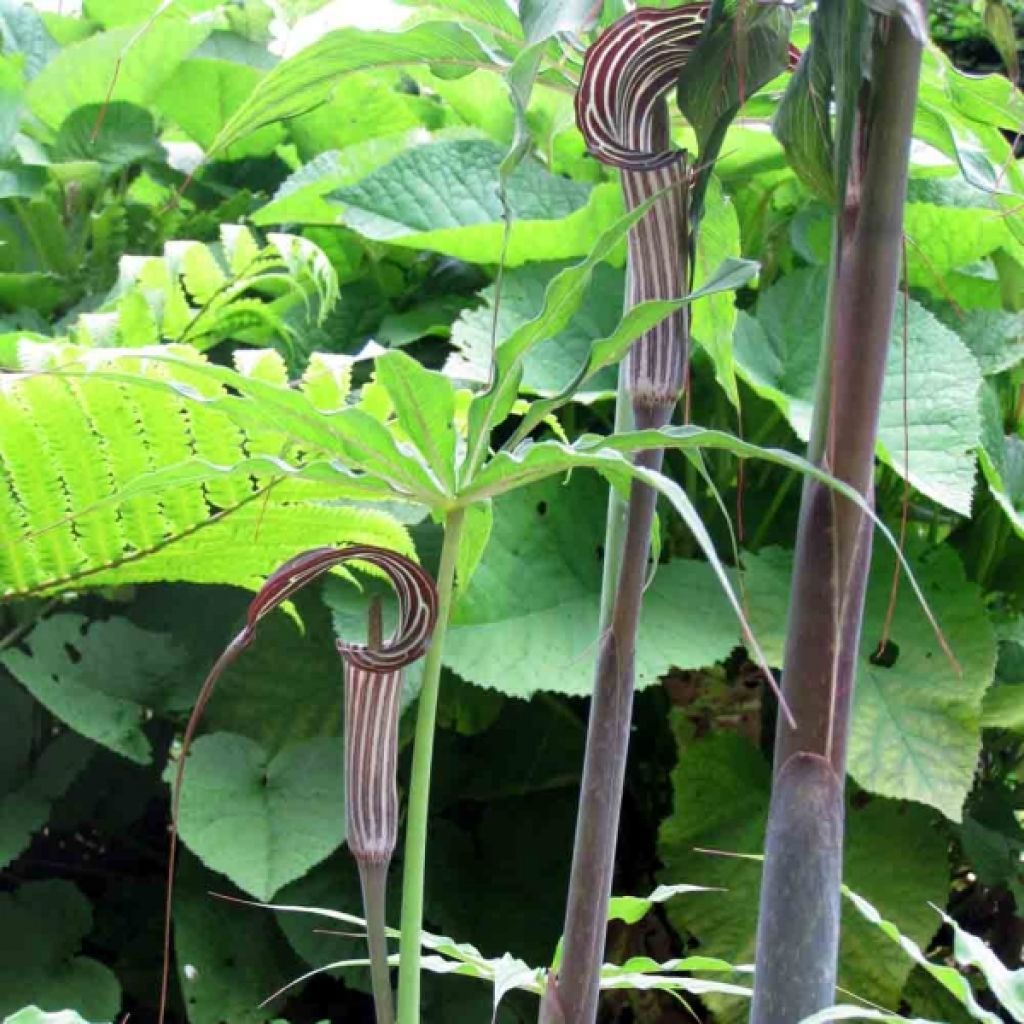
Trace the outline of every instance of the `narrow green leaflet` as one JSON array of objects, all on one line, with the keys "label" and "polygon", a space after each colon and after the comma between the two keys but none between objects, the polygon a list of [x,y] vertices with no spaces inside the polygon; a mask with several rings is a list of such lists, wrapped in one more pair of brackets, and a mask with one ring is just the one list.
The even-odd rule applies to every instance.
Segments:
[{"label": "narrow green leaflet", "polygon": [[424,63],[464,74],[476,68],[492,66],[492,59],[473,34],[452,21],[423,23],[398,34],[347,29],[334,31],[280,64],[267,74],[222,127],[211,147],[211,152],[218,152],[259,128],[310,110],[330,97],[343,75],[376,67],[392,67]]},{"label": "narrow green leaflet", "polygon": [[[743,259],[727,259],[712,272],[695,291],[679,300],[651,300],[631,307],[611,334],[593,342],[585,360],[562,391],[551,398],[536,401],[531,404],[509,446],[527,436],[548,416],[567,402],[589,392],[578,390],[591,385],[592,380],[620,362],[636,339],[666,316],[682,306],[693,304],[695,310],[707,310],[708,303],[719,303],[719,311],[728,306],[731,311],[730,318],[736,317],[730,292],[755,276],[760,266],[756,262]],[[728,355],[730,368],[732,364],[730,340]]]},{"label": "narrow green leaflet", "polygon": [[646,213],[649,203],[628,212],[603,232],[586,259],[557,274],[545,289],[543,305],[539,314],[513,331],[494,354],[494,370],[488,389],[474,399],[470,409],[468,468],[476,469],[489,441],[490,430],[506,416],[517,395],[523,363],[530,350],[547,338],[553,337],[566,328],[579,306],[589,286],[596,267],[619,250],[632,226]]},{"label": "narrow green leaflet", "polygon": [[398,426],[416,447],[437,478],[442,489],[452,495],[455,490],[456,466],[455,390],[450,378],[438,372],[428,370],[400,350],[378,357],[375,363],[376,380],[384,387],[393,404]]},{"label": "narrow green leaflet", "polygon": [[[981,699],[993,676],[996,653],[995,637],[979,589],[966,581],[960,561],[952,551],[943,547],[913,562],[914,574],[963,670],[959,676],[939,648],[933,631],[907,586],[901,587],[889,636],[898,654],[890,668],[870,661],[880,639],[889,598],[893,562],[891,553],[877,543],[865,611],[849,751],[849,772],[862,787],[885,796],[916,800],[939,809],[950,819],[959,821],[964,800],[972,784],[980,745]],[[790,556],[772,549],[747,558],[746,590],[751,621],[773,664],[781,664]]]},{"label": "narrow green leaflet", "polygon": [[[181,840],[209,867],[226,875],[242,889],[262,900],[270,899],[281,887],[301,876],[340,846],[344,839],[342,756],[340,739],[313,739],[287,748],[271,758],[255,741],[226,732],[201,736],[192,746],[182,789],[179,825]],[[325,808],[338,808],[337,813],[325,813]]]},{"label": "narrow green leaflet", "polygon": [[163,707],[167,684],[182,661],[183,651],[166,636],[142,630],[122,618],[89,624],[80,614],[57,614],[39,623],[25,641],[28,651],[13,648],[2,655],[2,664],[53,714],[86,737],[138,763],[147,764],[152,758],[151,745],[141,729],[149,709]]},{"label": "narrow green leaflet", "polygon": [[[957,336],[914,300],[909,303],[907,370],[904,384],[902,299],[898,299],[881,408],[877,454],[901,476],[909,462],[909,481],[926,496],[964,515],[969,515],[975,474],[973,450],[978,444],[980,427],[977,399],[981,378],[977,362]],[[757,392],[778,406],[802,438],[808,437],[826,291],[825,269],[804,269],[785,276],[759,296],[756,318],[741,312],[734,345],[738,371]],[[909,452],[904,451],[904,417],[909,438]]]},{"label": "narrow green leaflet", "polygon": [[[545,338],[524,357],[521,390],[530,393],[548,394],[560,392],[572,382],[595,340],[611,333],[622,318],[624,277],[621,269],[603,263],[596,268],[578,309],[562,330]],[[495,315],[496,286],[492,285],[479,293],[483,305],[464,310],[452,329],[452,344],[457,350],[449,360],[448,371],[461,378],[487,382],[492,358],[492,328]],[[555,275],[566,268],[559,263],[532,263],[503,272],[495,338],[499,347],[519,328],[530,321],[542,306],[545,290]],[[590,382],[581,394],[581,400],[590,400],[599,392],[614,392],[615,373],[609,372]]]},{"label": "narrow green leaflet", "polygon": [[506,247],[506,213],[499,194],[501,164],[505,154],[501,147],[484,139],[459,139],[420,146],[405,151],[357,183],[336,190],[328,197],[343,204],[342,221],[367,238],[409,248],[435,251],[476,263],[498,263],[503,255],[506,266],[517,266],[528,261],[569,259],[587,254],[602,231],[621,214],[621,202],[611,185],[594,186],[553,175],[533,159],[522,162],[507,178],[505,194],[510,225]]},{"label": "narrow green leaflet", "polygon": [[[539,690],[585,695],[591,689],[597,628],[606,489],[593,474],[576,474],[567,486],[555,477],[516,491],[496,500],[490,540],[468,589],[461,595],[446,642],[444,659],[448,667],[472,682],[523,698]],[[728,656],[738,640],[735,619],[710,568],[703,563],[679,560],[660,567],[646,595],[637,646],[637,686],[650,686],[672,666],[688,669],[710,665]],[[531,567],[529,587],[509,586],[508,581],[519,578],[526,560]],[[678,616],[680,606],[701,607],[701,616]]]},{"label": "narrow green leaflet", "polygon": [[[875,906],[853,889],[844,886],[844,894],[863,919],[874,926],[889,939],[899,945],[906,955],[929,974],[967,1010],[973,1019],[989,1024],[997,1024],[1000,1018],[978,1005],[971,985],[967,978],[953,967],[934,963],[927,959],[918,942],[903,933],[897,925],[885,919]],[[963,934],[955,922],[949,921],[958,937]],[[954,954],[960,961],[963,945],[954,949]]]},{"label": "narrow green leaflet", "polygon": [[111,1021],[121,1008],[121,991],[117,979],[107,967],[93,959],[80,955],[82,943],[92,930],[92,906],[78,888],[67,880],[25,882],[13,890],[0,894],[0,933],[7,937],[0,965],[0,1016],[13,1014],[29,1005],[56,1012],[72,1007],[91,1021]]}]

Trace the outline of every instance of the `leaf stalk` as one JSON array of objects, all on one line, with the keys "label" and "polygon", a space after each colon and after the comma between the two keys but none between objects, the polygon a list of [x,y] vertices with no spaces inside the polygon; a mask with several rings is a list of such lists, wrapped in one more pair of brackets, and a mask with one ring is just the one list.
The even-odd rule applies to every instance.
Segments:
[{"label": "leaf stalk", "polygon": [[404,860],[399,973],[398,1024],[420,1024],[421,937],[422,933],[431,769],[440,680],[442,654],[453,602],[456,566],[465,513],[463,508],[455,508],[448,513],[444,526],[444,538],[438,572],[438,618],[424,662],[422,686],[419,697],[408,803]]}]

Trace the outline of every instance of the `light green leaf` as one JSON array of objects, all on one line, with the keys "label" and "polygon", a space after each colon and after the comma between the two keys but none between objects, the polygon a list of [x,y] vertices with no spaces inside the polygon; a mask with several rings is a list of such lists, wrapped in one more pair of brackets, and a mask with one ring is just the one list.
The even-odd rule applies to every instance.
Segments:
[{"label": "light green leaf", "polygon": [[92,907],[84,895],[70,882],[62,879],[24,883],[14,890],[0,894],[0,934],[8,937],[0,963],[0,1015],[13,1014],[28,1005],[55,1012],[72,1007],[90,1020],[110,1022],[119,1011],[121,1006],[121,989],[113,973],[98,961],[79,955],[82,943],[92,930]]},{"label": "light green leaf", "polygon": [[620,197],[607,194],[610,187],[595,187],[553,175],[535,161],[524,161],[508,178],[507,197],[511,226],[506,250],[504,214],[498,193],[499,169],[505,152],[490,141],[469,139],[442,142],[416,147],[403,153],[356,184],[336,190],[330,197],[344,203],[343,221],[368,238],[415,249],[437,251],[476,263],[498,263],[504,250],[506,266],[516,266],[529,261],[566,259],[586,255],[601,232],[622,210]]},{"label": "light green leaf", "polygon": [[[232,61],[192,58],[182,62],[175,72],[173,88],[163,89],[154,97],[156,109],[173,122],[205,150],[210,150],[220,129],[258,85],[263,75],[257,68]],[[267,126],[233,145],[218,150],[219,159],[233,160],[270,153],[285,137],[284,125],[278,124]]]},{"label": "light green leaf", "polygon": [[[553,479],[515,491],[496,502],[492,535],[474,578],[458,604],[446,642],[444,659],[447,666],[470,681],[524,698],[537,690],[582,694],[590,691],[595,657],[606,490],[591,474],[577,474],[567,486]],[[649,686],[672,666],[686,669],[709,665],[727,656],[738,640],[735,620],[710,569],[702,563],[679,561],[660,567],[646,595],[637,646],[636,685]],[[679,607],[701,607],[701,616],[679,616]],[[509,588],[509,579],[523,579],[523,585]]]},{"label": "light green leaf", "polygon": [[270,899],[282,886],[300,877],[344,842],[344,795],[341,742],[333,739],[315,739],[288,747],[271,758],[253,739],[225,733],[201,736],[192,747],[182,788],[179,827],[181,839],[207,866],[226,875],[241,888],[262,900]]},{"label": "light green leaf", "polygon": [[[727,892],[667,904],[668,917],[677,928],[698,936],[702,953],[736,963],[753,963],[760,873],[760,863],[696,851],[713,850],[744,854],[761,854],[770,793],[770,769],[763,756],[742,737],[728,732],[693,741],[684,714],[673,714],[673,726],[682,751],[672,778],[675,795],[674,812],[661,826],[658,852],[665,865],[664,879],[696,878],[704,884],[724,887]],[[927,901],[944,900],[947,892],[947,860],[944,838],[931,827],[932,813],[918,806],[875,798],[848,803],[845,875],[848,884],[864,892],[900,922],[901,929],[923,943],[935,933],[937,921]],[[855,993],[868,993],[876,1003],[896,1007],[910,964],[890,956],[885,939],[848,909],[844,908],[839,977],[840,986]],[[745,1019],[745,1004],[714,1000],[715,1017],[724,1023]]]},{"label": "light green leaf", "polygon": [[967,931],[948,915],[942,914],[943,919],[954,931],[953,956],[962,967],[978,969],[1001,1007],[1016,1019],[1024,1019],[1024,969],[1009,970],[983,939]]},{"label": "light green leaf", "polygon": [[97,34],[62,49],[29,84],[25,97],[31,110],[45,125],[55,129],[77,108],[89,104],[101,104],[109,99],[148,106],[174,74],[181,61],[207,37],[210,27],[177,20],[163,20],[144,33],[129,27],[119,28]]},{"label": "light green leaf", "polygon": [[[948,548],[940,548],[914,563],[914,575],[963,671],[959,677],[938,646],[934,633],[906,585],[901,587],[889,636],[898,653],[891,668],[870,662],[882,634],[892,579],[892,554],[876,544],[866,604],[849,749],[849,770],[858,783],[869,790],[890,797],[916,800],[939,809],[952,820],[960,820],[962,804],[972,784],[980,745],[980,709],[982,696],[992,680],[996,654],[995,636],[977,587],[966,580],[960,559]],[[776,550],[748,557],[746,586],[752,623],[773,664],[781,664],[790,566],[789,556]]]},{"label": "light green leaf", "polygon": [[400,33],[371,32],[354,29],[342,29],[330,33],[289,59],[282,61],[264,78],[224,125],[210,150],[215,152],[234,143],[256,129],[311,110],[330,97],[344,75],[381,66],[391,67],[427,63],[435,67],[465,72],[492,65],[492,60],[472,34],[453,21],[422,23]]},{"label": "light green leaf", "polygon": [[[981,378],[977,363],[960,339],[913,299],[909,306],[908,328],[906,429],[909,434],[909,481],[923,494],[963,515],[969,514],[974,480],[973,450],[979,441],[980,427],[977,401]],[[738,371],[757,392],[778,405],[802,439],[808,437],[826,291],[825,269],[806,269],[787,275],[760,295],[756,318],[741,312],[735,340],[735,353]],[[904,448],[903,316],[898,298],[880,413],[878,455],[902,476],[907,458]]]},{"label": "light green leaf", "polygon": [[[713,177],[709,181],[705,209],[698,232],[694,271],[694,289],[696,293],[714,282],[725,261],[736,261],[741,253],[739,221],[731,198],[725,195],[717,179]],[[739,404],[732,347],[737,313],[734,296],[730,290],[716,290],[692,307],[691,331],[692,339],[707,352],[715,368],[716,378],[734,406]],[[735,287],[746,282],[740,279]]]},{"label": "light green leaf", "polygon": [[181,662],[183,652],[166,636],[141,630],[123,618],[90,623],[80,615],[60,613],[40,622],[24,642],[30,653],[15,648],[3,654],[2,663],[46,708],[81,734],[142,765],[151,761],[151,747],[141,728],[148,708],[161,707],[168,681]]},{"label": "light green leaf", "polygon": [[[364,152],[383,145],[389,140],[405,140],[407,145],[421,144],[426,133],[447,123],[447,111],[434,100],[422,95],[411,95],[403,86],[403,72],[388,68],[380,71],[362,72],[347,76],[342,87],[338,88],[327,102],[286,122],[287,130],[303,159],[309,160],[329,150]],[[483,73],[492,78],[493,73]]]}]

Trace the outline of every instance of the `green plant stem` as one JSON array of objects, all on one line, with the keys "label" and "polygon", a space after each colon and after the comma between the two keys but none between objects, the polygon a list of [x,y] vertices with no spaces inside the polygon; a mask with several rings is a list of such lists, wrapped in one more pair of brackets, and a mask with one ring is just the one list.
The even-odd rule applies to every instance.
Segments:
[{"label": "green plant stem", "polygon": [[419,698],[408,802],[403,879],[399,977],[398,1024],[420,1024],[420,968],[431,767],[441,668],[441,659],[451,611],[455,579],[455,570],[465,513],[463,508],[455,508],[448,513],[444,526],[444,537],[437,580],[439,605],[437,624],[423,665],[423,679]]},{"label": "green plant stem", "polygon": [[[644,589],[657,494],[647,485],[635,481],[631,486],[621,558],[608,625],[602,630],[590,712],[566,916],[563,960],[557,983],[558,1017],[552,1007],[542,1004],[541,1024],[593,1024],[596,1017],[617,838],[627,758],[633,702],[635,646]],[[636,464],[655,471],[661,469],[663,449],[639,452]],[[653,414],[651,422],[637,422],[643,428],[663,426],[671,414],[671,404]]]},{"label": "green plant stem", "polygon": [[394,1024],[394,1011],[388,955],[386,916],[386,891],[388,868],[388,862],[367,862],[359,861],[358,865],[362,890],[371,970],[372,989],[375,1007],[376,1024]]},{"label": "green plant stem", "polygon": [[[791,1024],[834,1003],[838,952],[844,781],[848,734],[872,538],[871,523],[859,507],[809,480],[802,495],[783,675],[783,695],[797,722],[794,729],[780,718],[776,733],[775,775],[762,882],[751,1024]],[[876,26],[870,85],[858,78],[857,116],[846,119],[852,138],[849,175],[836,220],[826,335],[808,457],[871,500],[877,425],[900,268],[909,152],[922,50],[898,15],[880,29]],[[860,36],[851,32],[843,44],[857,57],[852,74],[860,75]]]}]

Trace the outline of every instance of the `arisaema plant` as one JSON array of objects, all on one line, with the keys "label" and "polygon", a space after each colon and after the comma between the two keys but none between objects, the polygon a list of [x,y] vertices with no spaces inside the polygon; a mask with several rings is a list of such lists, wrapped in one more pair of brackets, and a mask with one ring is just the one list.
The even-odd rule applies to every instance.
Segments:
[{"label": "arisaema plant", "polygon": [[345,815],[348,846],[357,862],[362,886],[377,1024],[391,1024],[394,1018],[387,945],[386,890],[388,867],[396,844],[398,819],[397,792],[398,717],[403,668],[421,657],[429,644],[437,620],[438,596],[433,579],[406,555],[362,544],[338,549],[326,547],[310,550],[291,559],[270,576],[251,603],[244,627],[223,651],[204,682],[184,734],[174,779],[166,912],[164,926],[164,960],[159,1015],[162,1024],[166,1012],[171,960],[172,903],[179,817],[189,749],[208,701],[223,673],[254,640],[259,622],[302,589],[336,566],[351,562],[385,575],[398,598],[398,624],[393,636],[382,641],[379,600],[372,603],[366,644],[338,640],[337,648],[344,665],[345,711]]}]

